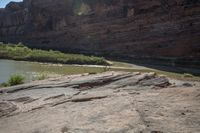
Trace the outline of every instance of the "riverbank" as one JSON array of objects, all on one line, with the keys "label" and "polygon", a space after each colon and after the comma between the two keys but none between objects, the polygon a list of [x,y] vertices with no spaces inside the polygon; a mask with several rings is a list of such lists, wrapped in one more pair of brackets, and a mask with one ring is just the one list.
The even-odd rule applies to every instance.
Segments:
[{"label": "riverbank", "polygon": [[44,63],[25,61],[4,60],[0,60],[0,69],[1,67],[0,76],[0,83],[2,83],[7,82],[12,75],[15,74],[25,77],[25,81],[26,83],[40,79],[44,79],[48,78],[61,76],[66,75],[83,74],[87,73],[89,74],[93,74],[100,73],[108,71],[116,71],[137,72],[142,72],[140,73],[149,72],[154,72],[159,75],[164,75],[168,77],[180,80],[189,81],[200,81],[200,77],[199,76],[195,76],[191,74],[185,73],[179,73],[167,71],[163,71],[158,69],[154,69],[142,66],[131,64],[121,62],[117,62],[111,61],[109,62],[113,65],[109,66],[97,65],[76,65],[60,64]]},{"label": "riverbank", "polygon": [[0,44],[0,59],[9,59],[21,61],[31,61],[44,62],[53,63],[72,64],[78,64],[83,65],[81,64],[99,65],[109,65],[109,63],[102,57],[88,56],[76,54],[67,54],[57,51],[49,50],[49,51],[37,49],[31,49],[21,44],[16,45],[10,44]]},{"label": "riverbank", "polygon": [[1,67],[0,74],[0,84],[8,81],[11,75],[12,76],[14,74],[20,75],[25,77],[25,82],[30,82],[34,80],[40,79],[41,76],[49,78],[50,77],[55,77],[61,75],[69,75],[87,73],[100,73],[105,72],[105,69],[103,65],[102,68],[92,67],[87,67],[80,65],[81,66],[74,65],[62,64],[44,63],[36,62],[24,61],[6,60],[1,60],[0,58],[0,69]]}]

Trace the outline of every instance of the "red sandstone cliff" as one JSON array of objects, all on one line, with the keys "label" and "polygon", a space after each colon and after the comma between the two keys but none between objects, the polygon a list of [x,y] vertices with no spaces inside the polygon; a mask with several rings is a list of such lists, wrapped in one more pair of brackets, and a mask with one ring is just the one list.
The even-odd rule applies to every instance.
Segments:
[{"label": "red sandstone cliff", "polygon": [[116,55],[126,57],[141,57],[169,59],[170,58],[177,58],[181,61],[177,61],[177,62],[184,65],[192,61],[195,66],[200,65],[199,61],[200,59],[200,0],[24,0],[24,2],[18,3],[13,2],[7,5],[5,9],[0,10],[0,41],[7,42],[23,42],[28,45],[34,47],[54,49],[60,49],[66,51],[107,54]]}]

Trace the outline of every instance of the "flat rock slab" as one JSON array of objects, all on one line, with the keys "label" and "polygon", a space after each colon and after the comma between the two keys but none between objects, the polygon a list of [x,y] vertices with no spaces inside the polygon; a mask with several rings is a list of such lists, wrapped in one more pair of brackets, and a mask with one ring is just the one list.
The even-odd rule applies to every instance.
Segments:
[{"label": "flat rock slab", "polygon": [[195,133],[200,133],[200,86],[180,86],[180,82],[176,87],[176,84],[171,85],[171,80],[165,77],[160,77],[153,73],[138,73],[116,72],[106,72],[101,74],[91,75],[86,74],[82,75],[67,76],[45,80],[8,88],[1,89],[0,100],[0,133],[169,133],[186,133],[190,132]]}]

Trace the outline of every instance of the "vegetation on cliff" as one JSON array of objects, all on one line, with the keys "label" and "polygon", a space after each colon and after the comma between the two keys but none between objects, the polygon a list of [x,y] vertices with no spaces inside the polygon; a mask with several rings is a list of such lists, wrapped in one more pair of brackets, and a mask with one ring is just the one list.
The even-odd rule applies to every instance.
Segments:
[{"label": "vegetation on cliff", "polygon": [[16,45],[10,44],[0,44],[0,58],[3,59],[9,59],[18,60],[29,61],[48,62],[54,63],[71,64],[83,64],[102,65],[107,65],[107,61],[103,58],[99,57],[89,56],[74,54],[68,54],[62,53],[58,51],[49,50],[49,51],[42,50],[36,49],[31,49],[21,44]]}]

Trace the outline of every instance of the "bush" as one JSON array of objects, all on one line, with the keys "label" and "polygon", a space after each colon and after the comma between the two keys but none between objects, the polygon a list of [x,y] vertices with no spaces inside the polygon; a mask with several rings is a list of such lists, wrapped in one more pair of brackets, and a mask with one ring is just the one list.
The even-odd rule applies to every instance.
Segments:
[{"label": "bush", "polygon": [[21,48],[25,47],[20,41],[16,46],[19,47],[23,47]]},{"label": "bush", "polygon": [[8,83],[4,82],[5,83],[1,83],[0,86],[1,87],[8,87],[9,86]]},{"label": "bush", "polygon": [[26,79],[24,77],[20,75],[14,74],[15,75],[11,75],[8,81],[9,86],[12,86],[22,84],[24,83],[24,79]]}]

